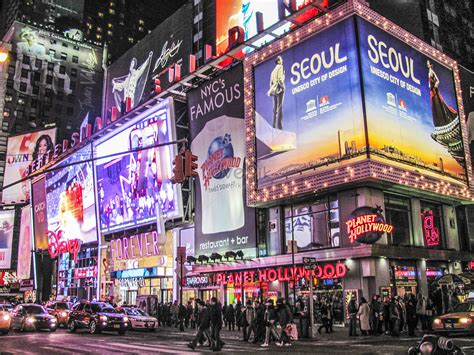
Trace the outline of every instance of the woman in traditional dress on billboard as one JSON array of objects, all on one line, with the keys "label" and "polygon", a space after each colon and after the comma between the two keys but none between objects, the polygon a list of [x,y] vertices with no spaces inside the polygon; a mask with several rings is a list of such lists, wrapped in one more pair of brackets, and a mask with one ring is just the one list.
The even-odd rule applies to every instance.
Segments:
[{"label": "woman in traditional dress on billboard", "polygon": [[432,117],[435,130],[431,135],[434,140],[447,148],[450,154],[462,165],[464,164],[463,148],[462,144],[460,123],[457,111],[446,103],[439,89],[440,81],[433,67],[433,63],[428,60],[427,62],[430,93],[430,100],[432,111]]}]

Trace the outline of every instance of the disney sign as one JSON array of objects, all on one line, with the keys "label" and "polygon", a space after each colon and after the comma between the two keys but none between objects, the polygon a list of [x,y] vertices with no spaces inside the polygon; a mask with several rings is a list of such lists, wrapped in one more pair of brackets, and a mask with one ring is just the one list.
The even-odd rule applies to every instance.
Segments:
[{"label": "disney sign", "polygon": [[64,231],[60,230],[56,233],[52,231],[48,231],[48,252],[52,259],[57,258],[60,254],[68,253],[72,255],[74,262],[78,261],[77,260],[77,255],[80,249],[80,239],[72,239],[66,240],[61,238]]}]

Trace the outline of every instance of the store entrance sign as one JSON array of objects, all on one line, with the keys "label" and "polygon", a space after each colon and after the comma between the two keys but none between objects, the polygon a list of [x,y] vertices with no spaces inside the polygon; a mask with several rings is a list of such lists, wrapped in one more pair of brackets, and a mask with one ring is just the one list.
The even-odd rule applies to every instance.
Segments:
[{"label": "store entrance sign", "polygon": [[134,259],[144,257],[156,256],[160,254],[158,242],[159,242],[158,232],[154,231],[151,233],[144,233],[117,239],[111,241],[110,244],[112,259],[121,260]]},{"label": "store entrance sign", "polygon": [[52,259],[56,258],[62,254],[68,253],[72,256],[74,261],[76,262],[78,253],[80,249],[80,239],[72,239],[66,240],[61,238],[64,231],[60,230],[56,233],[52,231],[48,231],[48,251]]},{"label": "store entrance sign", "polygon": [[425,243],[426,246],[440,246],[440,237],[439,228],[435,227],[433,211],[431,210],[422,212],[423,231]]},{"label": "store entrance sign", "polygon": [[304,278],[308,279],[314,277],[324,279],[343,278],[347,273],[347,266],[343,263],[338,262],[336,263],[328,263],[322,266],[319,264],[315,270],[306,270],[304,266],[287,266],[264,269],[223,273],[218,273],[216,277],[216,284],[242,284],[258,282],[272,282],[277,281],[281,282],[292,281],[297,281]]},{"label": "store entrance sign", "polygon": [[387,224],[381,212],[383,212],[379,206],[375,208],[366,206],[364,207],[360,207],[356,209],[351,213],[350,218],[346,223],[347,233],[351,243],[358,242],[368,244],[372,244],[379,240],[384,233],[393,233],[394,228],[391,224]]}]

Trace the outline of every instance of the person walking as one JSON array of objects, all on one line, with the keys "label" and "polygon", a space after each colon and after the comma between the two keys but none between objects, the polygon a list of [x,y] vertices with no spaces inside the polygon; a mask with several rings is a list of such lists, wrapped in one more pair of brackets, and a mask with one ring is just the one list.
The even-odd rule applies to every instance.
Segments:
[{"label": "person walking", "polygon": [[392,336],[399,336],[399,328],[398,328],[400,316],[396,301],[394,297],[392,297],[390,303],[389,302],[390,322],[390,331]]},{"label": "person walking", "polygon": [[220,337],[220,333],[222,326],[223,321],[222,318],[222,308],[216,297],[211,298],[210,312],[211,336],[213,342],[212,349],[214,351],[220,351],[225,344]]},{"label": "person walking", "polygon": [[381,310],[381,306],[378,301],[379,296],[377,295],[373,295],[372,300],[370,306],[370,322],[372,333],[372,335],[377,336],[379,335],[379,322]]},{"label": "person walking", "polygon": [[407,301],[406,306],[406,312],[408,331],[408,335],[411,336],[415,336],[415,329],[417,324],[416,307],[417,301],[414,295],[410,294]]},{"label": "person walking", "polygon": [[370,329],[369,321],[370,311],[369,306],[365,298],[363,297],[362,296],[357,315],[359,318],[361,334],[364,336],[368,335],[368,333]]},{"label": "person walking", "polygon": [[277,340],[279,337],[275,327],[275,324],[278,318],[276,311],[273,304],[273,300],[268,299],[265,304],[266,308],[264,317],[265,331],[265,342],[260,346],[264,347],[268,347],[272,336]]},{"label": "person walking", "polygon": [[247,342],[249,340],[252,329],[255,335],[255,321],[256,317],[255,310],[252,305],[252,302],[253,301],[249,300],[246,302],[246,306],[243,311],[241,315],[241,321],[243,329],[243,340]]},{"label": "person walking", "polygon": [[240,332],[241,324],[240,325],[242,309],[242,304],[239,300],[234,307],[235,315],[235,319],[238,331],[239,332]]},{"label": "person walking", "polygon": [[178,309],[178,322],[180,331],[184,331],[184,325],[187,312],[186,307],[181,303],[180,302]]},{"label": "person walking", "polygon": [[286,329],[288,325],[292,322],[293,317],[290,308],[283,298],[280,298],[277,302],[277,321],[281,328],[281,332],[279,337],[279,341],[275,344],[278,346],[291,346],[291,341],[287,333]]},{"label": "person walking", "polygon": [[426,323],[425,319],[426,313],[426,301],[422,294],[418,292],[417,299],[416,308],[417,324],[418,326],[418,320],[420,321],[421,325],[421,330],[424,331],[426,330]]},{"label": "person walking", "polygon": [[255,318],[256,331],[253,343],[256,343],[263,340],[265,336],[265,315],[266,311],[265,306],[258,301],[255,302],[256,320]]},{"label": "person walking", "polygon": [[199,342],[204,338],[208,339],[209,344],[209,348],[213,349],[212,348],[213,343],[209,333],[210,321],[210,317],[209,310],[206,305],[202,300],[195,300],[198,306],[199,312],[199,321],[198,330],[195,337],[192,342],[187,344],[188,347],[194,350]]},{"label": "person walking", "polygon": [[330,332],[329,331],[329,316],[328,312],[329,312],[326,300],[324,298],[321,303],[321,308],[320,308],[322,323],[318,329],[318,333],[322,334],[321,333],[321,331],[324,327],[326,329],[326,333]]},{"label": "person walking", "polygon": [[224,324],[225,329],[227,326],[226,312],[228,307],[227,302],[224,302],[224,305],[222,307],[222,313],[224,317],[223,316]]},{"label": "person walking", "polygon": [[187,329],[190,325],[191,320],[193,315],[193,308],[191,302],[192,301],[188,301],[186,307],[185,328],[186,327]]},{"label": "person walking", "polygon": [[229,304],[226,309],[225,317],[227,321],[228,326],[228,330],[231,331],[235,330],[235,312],[234,308],[232,304]]},{"label": "person walking", "polygon": [[349,321],[349,336],[358,336],[357,331],[357,316],[358,308],[356,303],[356,299],[354,295],[352,295],[350,301],[348,305]]},{"label": "person walking", "polygon": [[383,315],[384,329],[386,335],[390,334],[390,302],[388,297],[384,297],[383,302]]}]

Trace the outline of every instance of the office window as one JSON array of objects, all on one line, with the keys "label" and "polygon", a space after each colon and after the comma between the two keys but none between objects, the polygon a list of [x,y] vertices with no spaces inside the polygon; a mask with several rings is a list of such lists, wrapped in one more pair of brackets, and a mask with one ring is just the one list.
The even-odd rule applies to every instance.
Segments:
[{"label": "office window", "polygon": [[56,98],[58,101],[62,101],[64,98],[64,93],[62,92],[58,92],[56,96]]},{"label": "office window", "polygon": [[21,69],[21,77],[24,78],[28,78],[29,71],[25,69]]},{"label": "office window", "polygon": [[11,65],[10,65],[8,69],[8,74],[13,75],[15,74],[15,66]]},{"label": "office window", "polygon": [[61,52],[61,59],[63,60],[67,60],[67,53]]},{"label": "office window", "polygon": [[53,71],[54,69],[54,63],[50,62],[48,62],[48,69],[49,71]]},{"label": "office window", "polygon": [[27,84],[23,82],[21,82],[20,85],[19,90],[23,92],[26,92],[27,90]]},{"label": "office window", "polygon": [[26,55],[23,55],[23,63],[26,64],[30,64],[30,57]]},{"label": "office window", "polygon": [[76,83],[75,81],[71,81],[70,84],[70,88],[73,92],[76,88]]},{"label": "office window", "polygon": [[32,94],[33,93],[35,95],[39,95],[39,87],[37,86],[33,86]]},{"label": "office window", "polygon": [[74,45],[73,49],[77,51],[81,48],[78,47],[80,46]]},{"label": "office window", "polygon": [[67,115],[72,116],[74,114],[74,110],[73,107],[67,107]]},{"label": "office window", "polygon": [[[53,49],[49,49],[49,55],[54,58],[56,55],[56,51]],[[52,70],[53,68],[50,69],[49,64],[48,65],[48,69]],[[54,68],[54,65],[55,64],[51,63],[53,66]]]},{"label": "office window", "polygon": [[72,59],[73,64],[74,63],[78,63],[78,56],[73,56]]},{"label": "office window", "polygon": [[46,79],[46,83],[48,84],[52,84],[53,78],[53,76],[51,75],[47,75]]},{"label": "office window", "polygon": [[62,46],[66,48],[68,48],[68,44],[66,42],[62,42]]},{"label": "office window", "polygon": [[77,77],[77,69],[75,68],[71,68],[70,73],[72,78],[73,77]]},{"label": "office window", "polygon": [[13,88],[14,84],[14,83],[13,79],[7,79],[7,88]]},{"label": "office window", "polygon": [[385,211],[385,218],[387,223],[395,226],[394,231],[387,235],[388,244],[393,245],[412,245],[411,230],[411,206],[409,198],[395,195],[386,194],[384,197]]},{"label": "office window", "polygon": [[70,103],[74,103],[75,96],[71,94],[69,95],[68,96],[68,102]]},{"label": "office window", "polygon": [[63,78],[59,78],[58,81],[58,85],[60,88],[64,88],[65,80]]},{"label": "office window", "polygon": [[62,65],[61,65],[59,69],[59,73],[61,74],[65,74],[66,72],[66,67]]},{"label": "office window", "polygon": [[41,79],[41,73],[39,72],[35,72],[33,76],[33,80],[36,82],[39,82]]},{"label": "office window", "polygon": [[40,59],[36,59],[35,64],[36,68],[41,68],[42,66],[42,60]]}]

